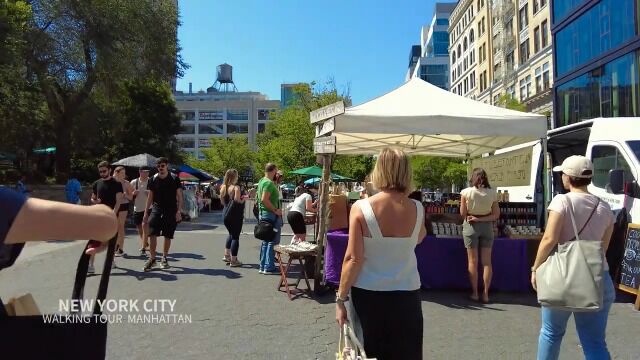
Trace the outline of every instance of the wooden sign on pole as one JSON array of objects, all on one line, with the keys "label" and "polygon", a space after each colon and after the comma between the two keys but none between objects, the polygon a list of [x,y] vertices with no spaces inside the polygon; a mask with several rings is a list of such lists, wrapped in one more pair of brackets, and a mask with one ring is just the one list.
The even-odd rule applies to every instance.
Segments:
[{"label": "wooden sign on pole", "polygon": [[335,130],[335,118],[331,118],[323,122],[316,125],[316,137],[319,137],[330,133]]},{"label": "wooden sign on pole", "polygon": [[334,103],[313,111],[310,114],[310,123],[313,124],[345,113],[345,108],[343,100],[338,102]]},{"label": "wooden sign on pole", "polygon": [[314,154],[336,154],[336,136],[328,136],[324,137],[315,138],[313,142],[314,148]]},{"label": "wooden sign on pole", "polygon": [[640,310],[640,224],[629,224],[628,227],[624,247],[624,255],[619,270],[619,275],[618,279],[619,283],[617,287],[623,291],[636,295],[636,300],[634,306],[635,310]]}]

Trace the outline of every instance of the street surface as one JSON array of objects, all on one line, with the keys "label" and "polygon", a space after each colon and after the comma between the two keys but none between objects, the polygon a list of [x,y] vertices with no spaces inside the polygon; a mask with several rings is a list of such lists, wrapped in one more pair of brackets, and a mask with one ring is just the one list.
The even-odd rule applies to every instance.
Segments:
[{"label": "street surface", "polygon": [[[339,331],[334,318],[333,292],[320,297],[302,298],[289,301],[284,293],[275,291],[279,275],[260,275],[257,270],[259,242],[250,235],[254,224],[246,224],[241,238],[239,259],[246,264],[241,268],[228,268],[222,261],[226,232],[220,221],[219,214],[205,215],[196,223],[180,225],[173,244],[170,259],[171,269],[143,273],[143,261],[138,255],[138,236],[129,230],[125,244],[126,258],[116,258],[117,268],[112,271],[108,299],[139,300],[138,308],[145,299],[175,299],[175,309],[164,312],[190,316],[192,323],[129,323],[126,311],[122,322],[110,325],[107,359],[335,359]],[[492,294],[494,303],[484,306],[471,303],[464,292],[423,291],[424,333],[424,359],[534,359],[540,322],[539,311],[533,294]],[[67,300],[71,293],[74,271],[83,243],[49,242],[28,245],[15,266],[0,273],[0,293],[4,299],[30,291],[44,314],[59,312],[59,299]],[[609,319],[608,344],[614,359],[640,360],[640,312],[635,312],[629,303],[619,302],[614,305]],[[562,346],[561,359],[583,359],[582,352],[571,319]],[[100,276],[91,276],[88,281],[84,298],[94,298]],[[283,242],[290,241],[291,230],[285,225]],[[104,255],[96,260],[96,271],[100,272]]]}]

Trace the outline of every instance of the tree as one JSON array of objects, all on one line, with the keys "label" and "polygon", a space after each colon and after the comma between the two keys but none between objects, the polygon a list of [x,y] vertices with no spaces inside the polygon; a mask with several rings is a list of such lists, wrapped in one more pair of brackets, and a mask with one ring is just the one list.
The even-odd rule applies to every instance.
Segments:
[{"label": "tree", "polygon": [[211,147],[202,150],[205,156],[205,160],[198,160],[192,157],[188,158],[186,162],[193,167],[201,169],[215,176],[222,177],[228,169],[237,169],[241,177],[247,169],[252,168],[255,157],[255,152],[251,150],[247,137],[240,135],[224,138],[211,138]]},{"label": "tree", "polygon": [[173,76],[180,76],[186,66],[178,53],[180,49],[177,44],[177,10],[173,1],[136,0],[31,0],[33,16],[25,35],[27,46],[27,66],[34,73],[38,88],[44,95],[53,124],[53,132],[57,149],[56,158],[57,177],[63,177],[70,171],[72,146],[71,130],[77,120],[83,107],[89,100],[96,86],[100,84],[108,91],[125,79],[142,78],[168,82]]},{"label": "tree", "polygon": [[375,164],[375,160],[373,156],[355,155],[337,155],[332,167],[332,171],[340,175],[346,176],[360,182],[364,181],[365,177],[371,173]]},{"label": "tree", "polygon": [[50,132],[50,125],[44,99],[35,85],[33,79],[26,66],[24,60],[27,47],[23,37],[24,32],[28,29],[28,24],[31,18],[31,8],[26,2],[13,0],[0,0],[0,130],[0,149],[11,153],[15,153],[22,168],[26,168],[26,161],[33,148],[42,146]]},{"label": "tree", "polygon": [[497,102],[497,105],[509,109],[524,112],[528,112],[527,107],[526,105],[521,103],[510,94],[502,94],[499,98]]},{"label": "tree", "polygon": [[451,184],[461,185],[466,181],[467,173],[467,166],[457,159],[439,157],[421,156],[415,156],[411,158],[415,186],[420,187],[424,187],[433,189],[440,188],[446,188],[451,186]]},{"label": "tree", "polygon": [[256,158],[259,168],[268,162],[273,162],[286,172],[294,169],[315,165],[316,157],[313,151],[313,140],[315,136],[315,127],[309,123],[309,113],[314,110],[341,100],[347,105],[351,103],[348,87],[344,92],[338,93],[334,80],[328,80],[325,84],[317,85],[314,81],[310,84],[300,84],[294,88],[295,97],[292,105],[272,114],[272,120],[267,125],[265,133],[258,136],[258,153]]}]

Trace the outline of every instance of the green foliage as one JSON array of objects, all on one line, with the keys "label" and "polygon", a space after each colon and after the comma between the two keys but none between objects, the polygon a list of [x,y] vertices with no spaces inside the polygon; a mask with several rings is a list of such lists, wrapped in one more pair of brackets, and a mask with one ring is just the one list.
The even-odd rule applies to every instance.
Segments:
[{"label": "green foliage", "polygon": [[523,112],[527,112],[528,111],[526,105],[521,103],[511,95],[509,94],[502,94],[499,98],[497,102],[497,105],[509,109]]},{"label": "green foliage", "polygon": [[205,160],[200,160],[190,157],[185,162],[193,167],[201,169],[217,177],[223,177],[227,169],[236,169],[241,176],[247,169],[252,167],[255,156],[255,152],[251,149],[246,136],[239,135],[230,137],[228,139],[222,138],[211,138],[211,147],[203,150],[205,156]]},{"label": "green foliage", "polygon": [[313,150],[313,139],[315,135],[315,127],[309,123],[309,112],[343,99],[347,105],[351,103],[347,88],[346,92],[339,93],[332,79],[321,85],[316,86],[316,83],[298,85],[294,89],[295,97],[294,104],[282,110],[272,113],[272,120],[267,124],[265,133],[258,136],[257,143],[258,147],[256,173],[260,173],[263,166],[269,162],[273,162],[281,169],[286,172],[300,168],[311,166],[317,162]]},{"label": "green foliage", "polygon": [[467,173],[467,166],[457,159],[444,158],[440,157],[420,156],[413,156],[411,159],[414,181],[414,185],[419,188],[428,188],[432,189],[441,188],[447,188],[452,184],[462,185],[466,181]]},{"label": "green foliage", "polygon": [[360,182],[364,181],[365,177],[371,173],[375,164],[375,160],[373,156],[355,155],[337,155],[332,166],[332,171],[337,174],[346,176]]},{"label": "green foliage", "polygon": [[[74,138],[69,130],[75,128],[76,123],[87,109],[99,104],[103,99],[92,99],[94,91],[99,87],[105,92],[107,103],[113,99],[113,94],[125,80],[142,79],[167,82],[174,76],[180,76],[186,66],[179,55],[177,40],[178,13],[174,2],[149,0],[31,0],[32,18],[24,34],[27,74],[32,74],[38,89],[44,95],[53,125],[53,138],[57,147],[56,162],[58,176],[63,179],[70,169]],[[111,110],[102,108],[102,115],[109,114]],[[116,151],[119,149],[107,149],[107,152]]]}]

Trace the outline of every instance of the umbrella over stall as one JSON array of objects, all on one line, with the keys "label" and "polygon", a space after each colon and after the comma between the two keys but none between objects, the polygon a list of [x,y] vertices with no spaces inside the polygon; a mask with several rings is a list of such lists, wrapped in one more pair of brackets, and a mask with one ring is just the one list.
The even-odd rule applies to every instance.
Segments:
[{"label": "umbrella over stall", "polygon": [[[308,167],[299,169],[289,172],[289,174],[293,174],[298,175],[316,177],[322,177],[322,168],[315,166]],[[331,176],[332,180],[337,181],[353,181],[353,179],[347,177],[332,173]]]},{"label": "umbrella over stall", "polygon": [[157,159],[155,156],[145,153],[140,154],[121,159],[111,165],[115,165],[138,168],[147,166],[148,167],[155,167]]}]

